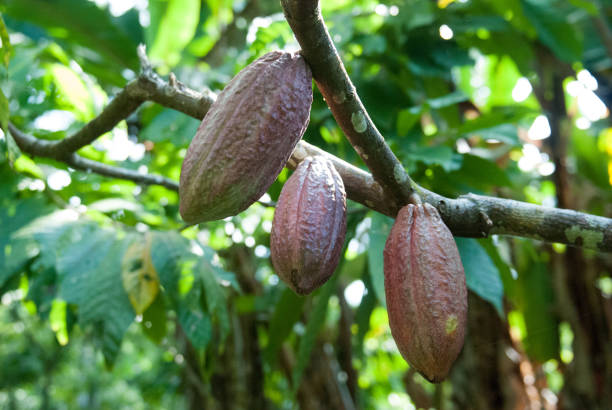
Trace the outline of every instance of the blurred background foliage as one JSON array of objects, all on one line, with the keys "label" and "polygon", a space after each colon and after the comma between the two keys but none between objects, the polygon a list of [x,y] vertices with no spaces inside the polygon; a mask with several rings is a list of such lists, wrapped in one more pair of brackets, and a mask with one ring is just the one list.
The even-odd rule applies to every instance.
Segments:
[{"label": "blurred background foliage", "polygon": [[[389,331],[383,288],[382,251],[392,220],[350,202],[345,256],[332,280],[310,297],[297,297],[280,282],[269,262],[269,235],[274,209],[257,204],[235,217],[182,229],[176,192],[73,170],[56,161],[22,155],[9,134],[0,133],[0,408],[294,408],[466,408],[604,408],[612,402],[612,260],[606,255],[516,238],[457,239],[470,289],[470,322],[465,348],[448,381],[434,387],[408,367],[399,355]],[[437,0],[358,1],[326,0],[320,5],[331,35],[372,119],[416,181],[427,188],[452,198],[471,191],[612,217],[612,130],[609,111],[612,95],[612,3],[582,0]],[[272,49],[299,49],[276,0],[1,0],[0,125],[8,121],[39,138],[54,140],[67,137],[96,116],[117,92],[138,74],[137,45],[143,42],[160,75],[172,73],[190,88],[220,90],[245,65]],[[111,131],[78,152],[84,157],[178,180],[183,156],[199,121],[149,102]],[[305,140],[362,168],[317,89]],[[263,200],[275,201],[289,172],[285,169]]]}]

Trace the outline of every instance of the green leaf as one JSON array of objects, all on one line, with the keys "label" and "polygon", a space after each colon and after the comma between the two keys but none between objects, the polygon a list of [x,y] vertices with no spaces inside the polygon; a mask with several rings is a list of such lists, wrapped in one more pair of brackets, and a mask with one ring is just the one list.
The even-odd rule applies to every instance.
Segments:
[{"label": "green leaf", "polygon": [[269,341],[264,354],[266,361],[272,366],[275,364],[278,354],[283,342],[289,335],[295,324],[299,321],[306,298],[298,296],[290,288],[285,288],[274,308],[274,312],[270,321],[269,334]]},{"label": "green leaf", "polygon": [[202,290],[201,286],[195,286],[180,300],[178,308],[178,316],[179,322],[187,337],[196,349],[205,349],[212,337],[212,325],[210,319],[203,310],[201,302]]},{"label": "green leaf", "polygon": [[7,129],[9,118],[9,105],[8,100],[0,87],[0,127],[4,132],[5,138],[8,133]]},{"label": "green leaf", "polygon": [[[17,162],[22,156],[21,151],[13,137],[10,132],[6,132],[5,136],[7,144],[7,150],[9,165],[13,168],[15,167]],[[3,105],[2,101],[1,101],[4,97],[0,89],[0,105]],[[7,111],[6,116],[7,114],[7,124],[8,122],[8,117],[9,113]],[[7,110],[8,110],[8,101],[7,103]]]},{"label": "green leaf", "polygon": [[551,1],[531,0],[523,0],[521,1],[525,15],[535,28],[538,34],[538,38],[546,45],[561,59],[570,63],[580,60],[582,56],[582,39],[579,31],[574,28],[568,21],[568,15],[564,12],[562,8],[558,7]]},{"label": "green leaf", "polygon": [[508,186],[512,184],[507,173],[498,166],[495,162],[470,154],[464,154],[461,168],[448,174],[443,182],[451,186],[456,190],[461,191],[485,191],[491,187]]},{"label": "green leaf", "polygon": [[454,92],[438,97],[427,100],[427,104],[430,108],[434,109],[438,109],[443,108],[450,106],[469,100],[468,96],[462,91],[454,91]]},{"label": "green leaf", "polygon": [[438,145],[434,146],[420,146],[413,149],[406,155],[413,161],[420,161],[427,165],[440,165],[444,170],[448,172],[456,170],[461,167],[462,160],[462,156],[454,152],[454,150],[449,147],[442,145]]},{"label": "green leaf", "polygon": [[521,312],[525,323],[525,333],[523,341],[526,351],[530,358],[543,362],[549,359],[558,357],[560,343],[559,338],[559,321],[556,310],[555,293],[551,276],[549,272],[548,264],[539,254],[532,241],[524,240],[517,240],[513,249],[518,275],[513,281],[512,292],[508,295],[515,308]]},{"label": "green leaf", "polygon": [[490,302],[496,309],[499,314],[503,317],[503,285],[497,268],[485,250],[480,245],[477,240],[468,238],[455,238],[460,253],[466,276],[466,280],[468,288],[485,300]]},{"label": "green leaf", "polygon": [[405,136],[412,128],[418,121],[421,115],[423,110],[421,106],[420,106],[402,110],[398,113],[397,124],[397,133],[401,136]]},{"label": "green leaf", "polygon": [[231,277],[232,274],[224,270],[219,264],[219,257],[210,247],[203,247],[204,255],[199,258],[194,271],[204,290],[204,294],[207,308],[209,313],[214,314],[217,322],[220,327],[222,339],[227,336],[230,330],[230,321],[225,292],[220,282],[225,280],[228,284],[232,284],[223,277]]},{"label": "green leaf", "polygon": [[71,240],[66,247],[59,248],[56,268],[60,281],[60,296],[65,300],[78,306],[78,320],[83,325],[93,325],[101,344],[102,351],[107,363],[112,364],[118,352],[124,334],[134,318],[134,312],[121,281],[121,259],[135,237],[129,236],[120,238],[115,231],[97,228],[93,231],[86,226],[77,223],[70,232]]},{"label": "green leaf", "polygon": [[140,138],[144,140],[149,140],[155,142],[168,141],[172,142],[174,146],[179,147],[188,146],[196,132],[200,123],[201,122],[182,113],[169,109],[164,109],[141,131]]},{"label": "green leaf", "polygon": [[75,0],[4,0],[6,14],[16,19],[28,21],[46,29],[50,36],[70,43],[89,48],[91,52],[99,54],[101,56],[92,56],[94,60],[98,60],[98,65],[102,62],[107,63],[106,67],[119,72],[126,67],[136,71],[139,65],[136,53],[137,42],[122,30],[108,12],[97,7],[95,3],[89,1]]},{"label": "green leaf", "polygon": [[339,275],[333,275],[321,289],[317,291],[318,295],[315,304],[315,306],[309,318],[304,335],[300,340],[298,351],[296,364],[293,370],[292,377],[293,392],[296,393],[300,385],[303,373],[309,361],[312,350],[316,342],[317,336],[324,324],[330,297],[334,293]]},{"label": "green leaf", "polygon": [[558,329],[559,321],[555,312],[555,300],[551,277],[546,264],[538,262],[530,265],[527,271],[521,272],[519,276],[519,285],[522,289],[524,300],[523,312],[527,333],[523,343],[530,358],[543,362],[558,357],[559,347],[559,333]]},{"label": "green leaf", "polygon": [[141,324],[142,331],[147,337],[155,343],[160,344],[166,335],[167,333],[167,317],[165,303],[163,297],[158,296],[143,314],[143,318]]},{"label": "green leaf", "polygon": [[368,263],[368,268],[372,286],[378,300],[382,306],[386,306],[386,302],[384,286],[383,253],[387,238],[394,221],[393,219],[376,212],[370,213],[371,225],[369,232]]},{"label": "green leaf", "polygon": [[513,124],[525,119],[535,117],[537,111],[532,108],[521,106],[504,107],[498,106],[493,108],[491,112],[484,114],[473,120],[466,121],[462,126],[457,129],[457,135],[461,136],[465,135],[469,136],[473,133],[477,133],[483,130],[487,130],[505,124]]},{"label": "green leaf", "polygon": [[58,106],[64,106],[76,115],[79,120],[83,122],[90,120],[94,116],[93,99],[89,89],[79,75],[72,69],[61,64],[51,64],[48,69],[56,85],[59,99]]},{"label": "green leaf", "polygon": [[12,52],[13,52],[8,32],[1,13],[0,14],[0,39],[2,43],[0,58],[5,67],[8,68]]},{"label": "green leaf", "polygon": [[169,232],[151,231],[151,257],[153,266],[158,273],[160,283],[164,292],[168,293],[171,299],[175,299],[178,294],[178,282],[180,277],[182,264],[186,256],[192,256],[189,247],[190,245],[188,240],[176,232]]},{"label": "green leaf", "polygon": [[591,0],[569,0],[569,2],[573,5],[578,8],[581,8],[588,12],[590,15],[595,16],[599,14],[601,14],[600,13],[596,4]]},{"label": "green leaf", "polygon": [[40,198],[29,198],[0,207],[0,228],[2,233],[0,235],[0,287],[15,275],[21,271],[29,260],[38,254],[38,249],[31,237],[24,237],[19,235],[20,230],[36,218],[49,212],[50,208],[46,202]]},{"label": "green leaf", "polygon": [[166,10],[161,20],[153,43],[150,52],[150,58],[153,60],[162,61],[171,67],[177,64],[180,59],[180,55],[185,46],[192,40],[196,32],[197,25],[199,21],[201,0],[175,0],[168,3]]}]

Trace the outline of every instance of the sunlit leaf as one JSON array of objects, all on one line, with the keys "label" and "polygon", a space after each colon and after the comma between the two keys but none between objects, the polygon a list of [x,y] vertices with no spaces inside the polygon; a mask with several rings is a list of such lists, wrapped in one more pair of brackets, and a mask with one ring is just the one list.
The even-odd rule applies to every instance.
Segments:
[{"label": "sunlit leaf", "polygon": [[56,338],[59,344],[63,346],[67,344],[69,340],[67,324],[66,317],[67,306],[66,302],[62,300],[57,299],[53,301],[51,309],[49,316],[49,320],[51,328],[56,334]]},{"label": "sunlit leaf", "polygon": [[[0,14],[0,40],[2,44],[0,51],[0,58],[7,69],[8,67],[12,53],[12,47],[10,41],[9,35],[1,13]],[[1,106],[0,111],[1,113]]]},{"label": "sunlit leaf", "polygon": [[174,0],[167,3],[167,7],[161,20],[153,43],[149,53],[152,60],[162,61],[166,64],[171,67],[178,63],[182,50],[191,40],[195,34],[197,25],[199,21],[201,0]]},{"label": "sunlit leaf", "polygon": [[74,113],[77,114],[77,118],[84,122],[86,122],[94,116],[93,103],[91,94],[87,87],[77,73],[65,66],[58,64],[52,64],[49,69],[58,88],[60,99],[59,104],[64,105]]}]

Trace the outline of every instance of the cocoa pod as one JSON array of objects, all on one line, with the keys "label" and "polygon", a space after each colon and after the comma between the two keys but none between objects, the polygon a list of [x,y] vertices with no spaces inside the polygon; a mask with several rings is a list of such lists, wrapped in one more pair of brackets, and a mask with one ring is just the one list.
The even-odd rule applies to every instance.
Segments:
[{"label": "cocoa pod", "polygon": [[182,166],[179,187],[180,214],[187,223],[196,223],[223,218],[243,211],[262,196],[278,176],[307,127],[312,99],[312,74],[303,57],[299,54],[276,51],[262,56],[239,72],[225,87],[207,113],[189,146]]},{"label": "cocoa pod", "polygon": [[437,210],[428,203],[416,205],[409,204],[400,210],[386,242],[384,253],[384,282],[390,329],[399,350],[406,361],[431,382],[440,382],[446,377],[463,346],[467,316],[467,291],[464,271],[458,250],[451,233],[442,220]]},{"label": "cocoa pod", "polygon": [[293,290],[299,294],[308,294],[326,282],[333,273],[339,262],[346,232],[346,196],[343,181],[331,162],[322,156],[305,158],[284,185],[278,200],[273,220],[270,241],[271,260],[277,274]]}]

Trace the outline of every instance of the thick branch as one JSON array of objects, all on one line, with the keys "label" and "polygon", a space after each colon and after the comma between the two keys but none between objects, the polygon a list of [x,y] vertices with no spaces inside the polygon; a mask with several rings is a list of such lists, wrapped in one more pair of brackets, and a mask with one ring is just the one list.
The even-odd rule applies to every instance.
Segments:
[{"label": "thick branch", "polygon": [[[612,251],[612,219],[587,214],[574,211],[540,206],[512,200],[470,194],[454,199],[447,198],[415,185],[416,190],[423,200],[436,207],[451,230],[456,236],[485,237],[492,234],[512,235],[597,249],[601,251]],[[371,174],[301,140],[287,166],[293,168],[308,155],[325,155],[332,161],[342,177],[349,198],[383,214],[394,217],[400,206],[374,179]],[[150,71],[145,69],[137,82],[127,85],[134,88],[129,92],[138,99],[148,99],[177,110],[201,120],[216,97],[211,92],[198,93],[181,85],[174,80],[169,84]],[[176,190],[176,182],[160,177],[137,174],[133,171],[120,169],[81,158],[75,160],[71,155],[63,160],[72,166],[119,178],[131,179],[143,183],[159,184]],[[22,151],[46,157],[32,148],[41,142],[49,143],[21,133],[11,124],[10,129]],[[407,180],[403,183],[406,193],[410,188],[411,181]]]},{"label": "thick branch", "polygon": [[302,53],[312,69],[313,77],[339,125],[357,152],[371,171],[375,179],[384,189],[394,204],[407,204],[414,188],[409,177],[402,165],[386,143],[369,116],[348,76],[324,23],[316,0],[281,0],[286,18],[302,48]]}]

